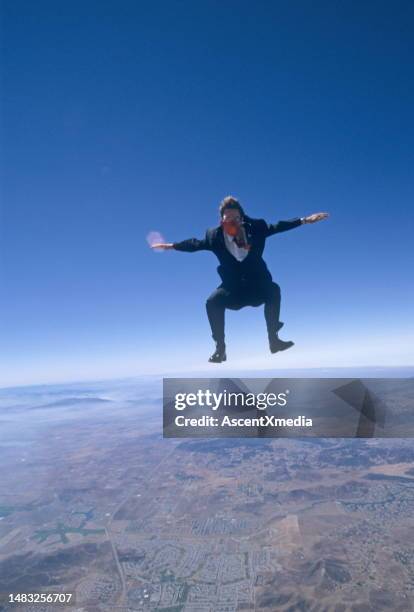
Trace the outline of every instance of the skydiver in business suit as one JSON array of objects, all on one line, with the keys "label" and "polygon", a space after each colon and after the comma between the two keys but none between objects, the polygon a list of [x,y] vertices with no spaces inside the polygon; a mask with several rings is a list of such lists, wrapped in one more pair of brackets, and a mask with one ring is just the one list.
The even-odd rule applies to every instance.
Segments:
[{"label": "skydiver in business suit", "polygon": [[226,362],[225,329],[225,309],[238,310],[246,306],[258,306],[263,304],[270,349],[272,353],[285,350],[294,345],[293,341],[282,341],[277,334],[283,325],[279,320],[281,296],[279,285],[275,283],[262,257],[266,239],[274,234],[286,231],[307,223],[315,223],[328,217],[328,213],[316,213],[305,217],[269,224],[264,219],[254,219],[247,216],[238,200],[229,195],[220,203],[220,226],[207,230],[204,239],[193,238],[176,243],[156,243],[151,246],[155,249],[174,249],[178,251],[189,252],[204,250],[212,251],[217,257],[220,263],[217,269],[222,281],[220,285],[207,299],[206,308],[216,349],[208,360],[213,363]]}]

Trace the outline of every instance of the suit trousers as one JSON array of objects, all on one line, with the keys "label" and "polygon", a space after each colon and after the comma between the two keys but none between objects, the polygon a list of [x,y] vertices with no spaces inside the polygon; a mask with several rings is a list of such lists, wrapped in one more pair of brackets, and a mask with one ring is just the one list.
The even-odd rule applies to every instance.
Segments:
[{"label": "suit trousers", "polygon": [[269,340],[276,336],[278,327],[280,312],[281,294],[279,285],[273,281],[259,291],[254,291],[248,288],[249,287],[232,290],[221,287],[217,288],[209,297],[206,302],[206,306],[207,314],[211,328],[213,340],[217,343],[223,345],[225,340],[225,309],[238,310],[246,306],[251,306],[256,307],[264,304],[264,313]]}]

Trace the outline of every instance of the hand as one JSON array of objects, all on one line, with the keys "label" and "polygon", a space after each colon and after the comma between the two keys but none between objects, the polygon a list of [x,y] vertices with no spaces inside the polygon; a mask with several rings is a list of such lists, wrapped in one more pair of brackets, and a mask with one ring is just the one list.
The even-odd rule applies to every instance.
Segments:
[{"label": "hand", "polygon": [[151,247],[153,249],[162,249],[164,250],[173,249],[173,243],[154,243],[156,244],[152,244]]},{"label": "hand", "polygon": [[315,213],[303,218],[303,223],[315,223],[329,217],[329,213],[323,212],[318,212],[320,213]]}]

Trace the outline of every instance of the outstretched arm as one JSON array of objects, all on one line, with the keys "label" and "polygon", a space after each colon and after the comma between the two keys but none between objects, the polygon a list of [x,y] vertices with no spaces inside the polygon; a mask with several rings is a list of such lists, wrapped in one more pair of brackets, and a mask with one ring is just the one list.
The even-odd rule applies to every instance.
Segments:
[{"label": "outstretched arm", "polygon": [[189,252],[193,252],[203,250],[211,250],[210,242],[206,234],[205,239],[199,239],[193,238],[185,240],[180,242],[170,243],[158,243],[151,245],[151,248],[158,249],[162,249],[166,250],[173,249],[178,251]]},{"label": "outstretched arm", "polygon": [[284,221],[280,221],[274,224],[267,224],[267,231],[266,235],[271,237],[271,235],[289,230],[304,224],[313,223],[317,222],[326,218],[330,215],[324,211],[319,213],[315,213],[301,218],[296,218],[289,220]]}]

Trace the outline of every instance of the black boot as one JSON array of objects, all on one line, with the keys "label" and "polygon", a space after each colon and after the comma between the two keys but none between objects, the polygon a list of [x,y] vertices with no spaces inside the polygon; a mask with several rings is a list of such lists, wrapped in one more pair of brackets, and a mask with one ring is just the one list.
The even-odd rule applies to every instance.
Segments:
[{"label": "black boot", "polygon": [[295,342],[289,341],[284,341],[280,339],[276,334],[273,338],[269,339],[269,343],[270,353],[274,353],[285,350],[293,346]]},{"label": "black boot", "polygon": [[216,343],[216,349],[215,351],[211,356],[208,361],[212,363],[220,363],[224,361],[226,361],[226,353],[225,344],[223,343]]}]

